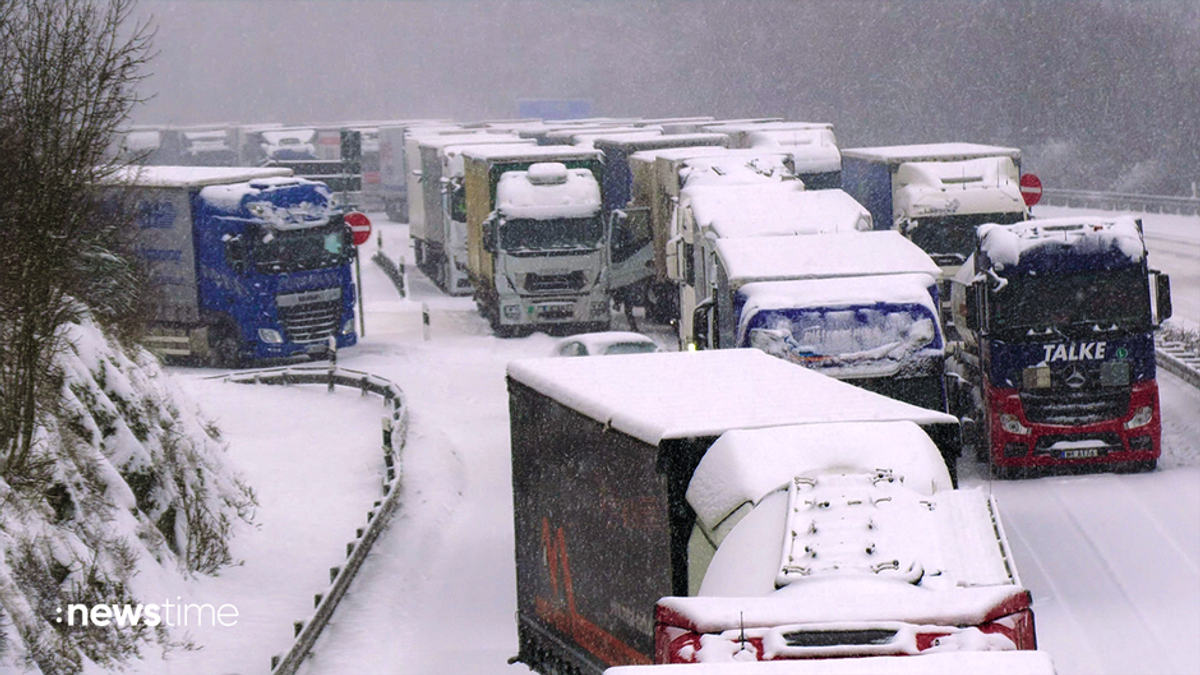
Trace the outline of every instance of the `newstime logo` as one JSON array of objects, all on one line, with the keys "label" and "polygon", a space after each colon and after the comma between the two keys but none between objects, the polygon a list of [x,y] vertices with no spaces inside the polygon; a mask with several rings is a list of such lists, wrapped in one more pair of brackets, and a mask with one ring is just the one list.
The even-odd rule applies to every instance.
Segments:
[{"label": "newstime logo", "polygon": [[[155,627],[162,625],[173,627],[221,626],[231,627],[237,624],[238,610],[234,605],[224,604],[217,607],[210,604],[185,604],[177,597],[177,602],[166,601],[161,604],[101,604],[97,605],[69,604],[65,610],[67,626],[90,626],[107,627],[113,625],[120,627],[146,626]],[[64,608],[58,607],[56,622],[64,623]]]}]

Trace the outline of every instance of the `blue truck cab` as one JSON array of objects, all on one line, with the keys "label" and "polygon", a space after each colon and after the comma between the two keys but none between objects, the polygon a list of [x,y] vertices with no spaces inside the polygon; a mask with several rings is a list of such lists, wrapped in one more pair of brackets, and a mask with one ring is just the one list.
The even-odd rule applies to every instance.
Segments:
[{"label": "blue truck cab", "polygon": [[324,184],[293,177],[289,168],[144,167],[122,179],[117,189],[129,191],[129,205],[134,209],[138,256],[145,262],[155,288],[153,325],[148,344],[164,357],[193,357],[212,366],[233,367],[249,361],[327,354],[332,336],[338,348],[355,345],[354,316],[355,291],[350,266],[355,250],[342,210]]},{"label": "blue truck cab", "polygon": [[980,226],[976,250],[952,283],[952,318],[963,341],[947,365],[956,376],[955,413],[963,418],[966,437],[999,474],[1038,468],[1093,465],[1152,471],[1161,455],[1161,410],[1156,379],[1156,359],[1153,332],[1171,313],[1169,277],[1149,268],[1140,221],[1128,216],[1096,217],[1084,216],[1033,220],[1020,224]]}]

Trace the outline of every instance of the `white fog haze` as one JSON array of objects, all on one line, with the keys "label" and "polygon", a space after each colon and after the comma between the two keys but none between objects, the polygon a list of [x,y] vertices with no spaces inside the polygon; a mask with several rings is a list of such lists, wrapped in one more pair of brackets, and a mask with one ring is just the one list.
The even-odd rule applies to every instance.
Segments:
[{"label": "white fog haze", "polygon": [[1200,173],[1200,74],[1200,5],[1194,2],[676,2],[535,0],[474,2],[448,0],[388,2],[144,2],[138,10],[157,25],[157,56],[143,90],[155,98],[134,112],[135,123],[171,124],[280,122],[296,124],[440,116],[461,121],[516,117],[520,98],[588,99],[594,116],[660,117],[704,114],[724,118],[764,116],[831,122],[842,147],[962,140],[1023,147],[1026,170],[1038,173],[1049,186],[1187,195]]}]

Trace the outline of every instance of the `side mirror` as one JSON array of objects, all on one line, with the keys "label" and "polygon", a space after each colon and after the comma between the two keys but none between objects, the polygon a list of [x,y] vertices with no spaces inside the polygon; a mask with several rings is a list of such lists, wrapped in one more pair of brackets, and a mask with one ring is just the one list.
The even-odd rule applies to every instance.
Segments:
[{"label": "side mirror", "polygon": [[495,240],[496,232],[496,224],[494,220],[490,219],[482,223],[482,246],[484,250],[490,253],[496,250]]},{"label": "side mirror", "polygon": [[1170,318],[1173,312],[1170,290],[1170,281],[1169,276],[1160,272],[1151,272],[1154,276],[1155,310],[1154,324],[1158,325]]},{"label": "side mirror", "polygon": [[967,287],[965,294],[965,322],[967,327],[971,332],[978,333],[980,329],[980,294],[983,290],[984,286],[977,283]]},{"label": "side mirror", "polygon": [[707,349],[715,347],[710,342],[710,325],[712,318],[712,314],[715,307],[715,300],[712,298],[708,298],[697,305],[693,312],[693,325],[692,330],[694,338],[694,343],[697,349]]},{"label": "side mirror", "polygon": [[225,255],[228,263],[234,272],[240,274],[246,271],[248,264],[248,253],[246,242],[242,239],[241,235],[237,235],[225,240]]}]

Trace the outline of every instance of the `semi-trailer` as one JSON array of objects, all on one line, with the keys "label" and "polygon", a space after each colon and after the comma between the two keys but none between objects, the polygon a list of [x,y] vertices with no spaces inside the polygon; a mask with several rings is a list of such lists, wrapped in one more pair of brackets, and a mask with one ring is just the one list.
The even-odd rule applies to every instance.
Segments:
[{"label": "semi-trailer", "polygon": [[355,291],[350,266],[355,252],[343,211],[324,184],[293,177],[288,169],[153,166],[133,168],[109,188],[133,212],[137,255],[145,262],[154,288],[151,347],[168,357],[194,357],[216,366],[233,367],[250,360],[326,354],[332,337],[338,348],[355,345],[354,314]]},{"label": "semi-trailer", "polygon": [[515,658],[541,673],[601,673],[607,667],[638,664],[892,655],[980,649],[1035,649],[1030,593],[1020,583],[995,502],[982,490],[957,491],[950,468],[960,446],[956,418],[875,394],[749,348],[611,356],[600,359],[533,359],[510,362],[508,372],[517,580],[519,654]]}]

